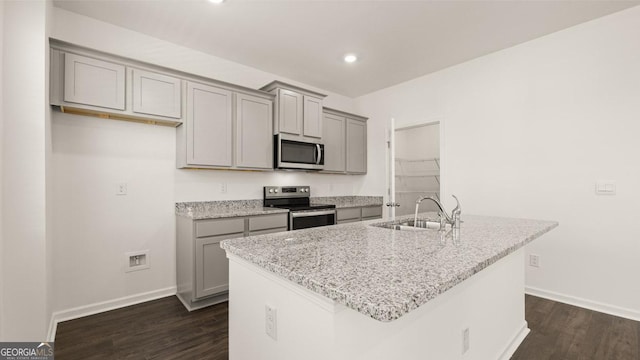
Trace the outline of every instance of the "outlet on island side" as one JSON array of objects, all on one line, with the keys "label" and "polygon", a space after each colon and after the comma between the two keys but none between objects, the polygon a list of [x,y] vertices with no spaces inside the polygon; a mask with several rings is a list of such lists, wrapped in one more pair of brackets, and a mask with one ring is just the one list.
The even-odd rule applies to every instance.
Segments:
[{"label": "outlet on island side", "polygon": [[277,341],[277,309],[268,305],[265,305],[265,330],[267,335],[273,339]]},{"label": "outlet on island side", "polygon": [[534,254],[530,254],[529,257],[529,265],[532,267],[536,267],[537,269],[540,265],[540,262],[539,255]]}]

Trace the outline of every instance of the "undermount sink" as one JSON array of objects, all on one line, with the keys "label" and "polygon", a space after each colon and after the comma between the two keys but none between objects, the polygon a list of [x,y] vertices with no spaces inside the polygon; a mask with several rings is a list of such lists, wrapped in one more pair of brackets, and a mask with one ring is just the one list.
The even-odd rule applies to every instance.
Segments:
[{"label": "undermount sink", "polygon": [[385,223],[372,224],[372,226],[380,227],[395,230],[415,231],[419,231],[440,230],[440,224],[439,222],[427,219],[418,219],[417,223],[414,227],[414,219],[399,222],[397,221]]}]

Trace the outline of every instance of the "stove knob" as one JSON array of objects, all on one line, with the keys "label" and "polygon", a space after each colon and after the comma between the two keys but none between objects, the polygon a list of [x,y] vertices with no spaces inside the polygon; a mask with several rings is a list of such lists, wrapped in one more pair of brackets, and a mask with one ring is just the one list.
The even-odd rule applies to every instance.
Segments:
[{"label": "stove knob", "polygon": [[269,189],[269,193],[273,193],[274,191],[274,189]]},{"label": "stove knob", "polygon": [[307,188],[304,190],[308,193],[309,192],[309,188]]},{"label": "stove knob", "polygon": [[276,194],[277,193],[280,191],[277,189],[274,190]]}]

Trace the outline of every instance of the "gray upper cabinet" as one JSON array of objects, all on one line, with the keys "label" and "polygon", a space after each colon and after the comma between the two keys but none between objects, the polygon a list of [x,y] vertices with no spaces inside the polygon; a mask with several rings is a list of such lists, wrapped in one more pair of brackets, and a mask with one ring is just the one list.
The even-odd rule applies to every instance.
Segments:
[{"label": "gray upper cabinet", "polygon": [[274,133],[285,133],[297,136],[304,141],[306,137],[310,141],[316,142],[323,138],[322,111],[322,107],[323,98],[327,96],[322,94],[278,81],[274,81],[259,89],[276,95],[274,114]]},{"label": "gray upper cabinet", "polygon": [[304,102],[303,131],[303,135],[306,137],[323,138],[323,129],[322,124],[323,120],[322,107],[322,100],[323,99],[304,95]]},{"label": "gray upper cabinet", "polygon": [[147,114],[179,119],[182,117],[181,104],[181,79],[153,72],[146,71],[138,69],[132,69],[131,74],[131,78],[133,98],[133,103],[132,108],[134,113]]},{"label": "gray upper cabinet", "polygon": [[277,119],[279,130],[279,132],[287,133],[296,135],[300,135],[302,131],[303,109],[303,95],[286,89],[278,89],[277,93],[278,101],[278,110]]},{"label": "gray upper cabinet", "polygon": [[346,126],[347,159],[346,164],[348,173],[363,174],[367,172],[367,125],[365,121],[362,121],[348,118]]},{"label": "gray upper cabinet", "polygon": [[236,91],[223,85],[219,86],[215,83],[206,84],[186,81],[186,90],[185,123],[176,129],[177,161],[177,168],[195,168],[273,170],[273,96],[260,91]]},{"label": "gray upper cabinet", "polygon": [[121,110],[125,110],[125,66],[123,65],[69,53],[64,54],[64,101],[68,102],[111,109]]},{"label": "gray upper cabinet", "polygon": [[201,166],[231,167],[232,163],[232,109],[233,93],[228,90],[198,83],[187,82],[187,91],[186,125],[186,165]]},{"label": "gray upper cabinet", "polygon": [[273,147],[272,124],[273,103],[271,100],[255,96],[244,94],[236,94],[236,101],[235,131],[236,137],[235,142],[236,166],[244,168],[254,168],[271,169],[273,166]]},{"label": "gray upper cabinet", "polygon": [[323,171],[328,172],[346,172],[346,155],[345,151],[346,143],[345,131],[346,121],[345,117],[324,113],[323,130],[325,150],[325,163]]},{"label": "gray upper cabinet", "polygon": [[50,104],[58,107],[61,112],[99,117],[103,119],[112,119],[159,125],[176,126],[183,122],[183,98],[180,75],[164,69],[157,69],[151,65],[124,58],[74,46],[51,39],[50,58]]},{"label": "gray upper cabinet", "polygon": [[324,107],[324,123],[323,127],[325,148],[325,163],[324,172],[355,174],[366,174],[367,170],[367,118],[358,115]]}]

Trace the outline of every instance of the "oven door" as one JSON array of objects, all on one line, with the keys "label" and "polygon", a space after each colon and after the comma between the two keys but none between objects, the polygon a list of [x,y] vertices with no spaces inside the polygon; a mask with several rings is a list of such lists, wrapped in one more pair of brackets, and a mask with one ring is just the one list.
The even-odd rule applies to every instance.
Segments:
[{"label": "oven door", "polygon": [[281,133],[275,136],[275,164],[277,168],[284,169],[297,169],[322,170],[324,166],[324,145],[319,143],[305,142],[303,141],[288,139]]},{"label": "oven door", "polygon": [[331,210],[301,211],[302,212],[290,212],[289,230],[293,230],[302,229],[321,226],[332,225],[336,224],[336,213],[335,208]]}]

